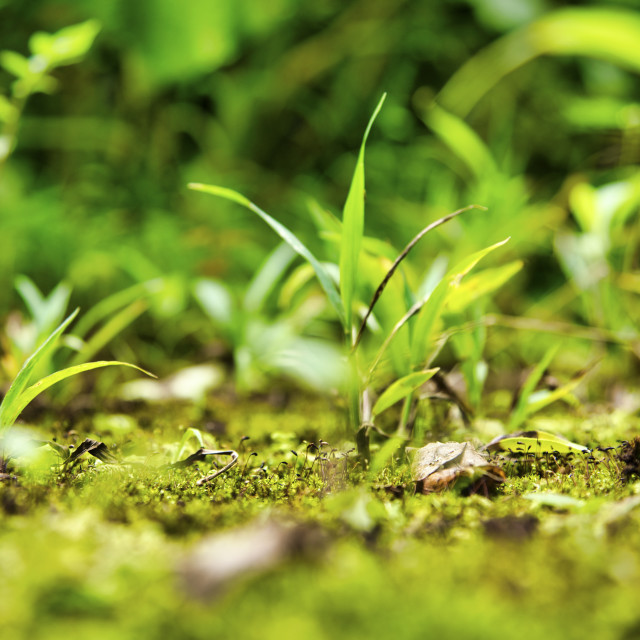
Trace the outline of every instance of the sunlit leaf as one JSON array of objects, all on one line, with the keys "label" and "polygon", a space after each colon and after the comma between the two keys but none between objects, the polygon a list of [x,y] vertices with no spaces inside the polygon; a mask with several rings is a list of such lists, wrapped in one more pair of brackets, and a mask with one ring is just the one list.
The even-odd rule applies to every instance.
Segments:
[{"label": "sunlit leaf", "polygon": [[486,446],[486,450],[495,452],[500,451],[509,452],[517,454],[533,454],[537,456],[548,454],[556,453],[564,455],[577,452],[584,453],[590,451],[587,447],[570,441],[557,435],[541,431],[524,431],[502,436],[495,439]]},{"label": "sunlit leaf", "polygon": [[27,405],[36,397],[48,388],[61,381],[78,374],[95,369],[110,366],[124,366],[136,369],[152,377],[156,376],[135,365],[128,363],[117,361],[95,361],[97,362],[86,363],[67,368],[56,372],[40,380],[31,386],[23,390],[20,394],[7,408],[7,412],[3,417],[3,426],[11,426]]},{"label": "sunlit leaf", "polygon": [[431,378],[439,369],[433,368],[428,370],[411,373],[393,382],[380,396],[374,405],[371,413],[374,418],[392,405],[401,400],[414,391]]}]

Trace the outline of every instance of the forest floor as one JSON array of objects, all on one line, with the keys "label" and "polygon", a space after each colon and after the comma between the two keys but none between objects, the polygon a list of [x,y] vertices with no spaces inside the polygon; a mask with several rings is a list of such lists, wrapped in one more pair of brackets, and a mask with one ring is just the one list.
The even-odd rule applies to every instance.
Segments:
[{"label": "forest floor", "polygon": [[[253,397],[241,402],[221,394],[202,405],[121,403],[98,412],[89,408],[53,418],[35,413],[25,417],[62,448],[91,438],[107,445],[51,469],[55,445],[45,446],[25,470],[8,466],[0,485],[0,636],[14,640],[50,640],[78,638],[130,640],[235,638],[267,640],[285,638],[563,638],[630,639],[640,637],[637,597],[640,587],[640,447],[633,439],[640,427],[639,418],[617,411],[599,410],[543,414],[527,427],[561,434],[591,451],[563,458],[494,456],[493,463],[505,476],[497,486],[456,483],[441,492],[419,493],[408,461],[398,456],[378,472],[365,471],[351,445],[340,440],[343,417],[327,400],[303,396]],[[471,430],[453,423],[430,439],[472,443],[479,448],[505,429],[500,423],[478,420]],[[198,427],[208,448],[237,451],[237,464],[209,482],[196,482],[229,462],[230,456],[202,456],[190,465],[171,465],[179,452],[182,460],[200,447],[186,429]]]}]

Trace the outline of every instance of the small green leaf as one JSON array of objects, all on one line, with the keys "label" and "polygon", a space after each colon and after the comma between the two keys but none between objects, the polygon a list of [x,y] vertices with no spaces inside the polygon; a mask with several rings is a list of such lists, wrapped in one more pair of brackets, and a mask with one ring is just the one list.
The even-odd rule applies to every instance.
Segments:
[{"label": "small green leaf", "polygon": [[29,45],[33,55],[40,56],[48,62],[51,67],[71,64],[78,61],[84,57],[91,47],[101,28],[100,23],[94,19],[64,28],[53,34],[49,34],[41,32],[34,33],[30,39]]},{"label": "small green leaf", "polygon": [[197,183],[191,183],[187,186],[193,190],[211,194],[238,203],[252,211],[265,221],[292,249],[311,264],[329,301],[336,312],[343,326],[345,325],[345,314],[340,295],[333,280],[325,268],[299,239],[288,229],[245,197],[233,190],[222,187]]},{"label": "small green leaf", "polygon": [[372,417],[374,418],[392,405],[401,400],[414,391],[431,378],[440,369],[436,368],[432,368],[424,371],[414,372],[407,375],[393,382],[380,396],[376,402],[372,410]]},{"label": "small green leaf", "polygon": [[29,60],[20,54],[16,52],[5,50],[0,53],[0,65],[7,71],[18,78],[24,78],[31,74],[31,71],[29,65]]},{"label": "small green leaf", "polygon": [[502,436],[495,439],[486,446],[487,451],[502,451],[523,454],[531,453],[537,456],[553,453],[558,453],[564,455],[577,452],[584,453],[590,451],[587,447],[572,442],[557,435],[541,431],[526,431]]},{"label": "small green leaf", "polygon": [[523,495],[522,497],[539,506],[546,506],[561,509],[566,509],[571,507],[580,508],[586,504],[584,500],[581,500],[568,495],[550,492],[536,493],[531,492]]}]

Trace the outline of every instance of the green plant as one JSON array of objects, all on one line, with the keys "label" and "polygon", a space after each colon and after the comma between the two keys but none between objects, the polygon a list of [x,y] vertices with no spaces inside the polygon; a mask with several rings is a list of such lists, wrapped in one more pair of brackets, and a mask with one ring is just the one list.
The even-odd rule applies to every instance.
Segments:
[{"label": "green plant", "polygon": [[78,62],[85,56],[100,30],[100,24],[93,19],[82,23],[64,28],[53,34],[37,32],[32,35],[29,41],[29,47],[31,54],[28,58],[16,52],[5,50],[0,53],[0,65],[11,74],[16,77],[9,96],[0,95],[0,121],[3,125],[0,135],[0,169],[15,148],[18,134],[20,119],[29,98],[36,93],[52,93],[57,87],[57,80],[50,74],[57,68]]},{"label": "green plant", "polygon": [[302,381],[313,388],[325,389],[331,386],[341,386],[341,353],[328,341],[303,335],[304,331],[322,309],[311,299],[273,312],[269,309],[268,300],[281,281],[296,254],[287,243],[281,243],[267,258],[258,270],[241,299],[236,300],[231,289],[222,282],[208,278],[198,279],[193,286],[193,295],[212,322],[217,332],[231,352],[234,366],[234,375],[237,388],[245,391],[263,388],[273,375],[284,375],[297,381]]},{"label": "green plant", "polygon": [[[373,311],[394,274],[420,239],[430,231],[466,210],[479,207],[473,205],[437,220],[421,231],[405,248],[391,264],[384,267],[383,277],[368,305],[363,302],[363,286],[366,281],[364,263],[367,259],[364,250],[364,159],[365,147],[371,128],[384,100],[383,96],[370,119],[362,141],[348,195],[343,209],[342,222],[329,220],[330,238],[338,244],[338,280],[334,278],[336,268],[322,262],[288,229],[241,194],[227,188],[196,183],[188,185],[192,189],[222,197],[242,205],[260,217],[298,254],[304,258],[313,270],[343,329],[346,364],[348,406],[350,430],[355,435],[360,455],[369,458],[369,434],[374,418],[383,410],[403,399],[405,403],[398,432],[405,437],[414,391],[435,373],[435,368],[424,370],[433,360],[448,337],[444,324],[444,315],[448,304],[455,300],[463,278],[488,254],[504,244],[506,240],[492,245],[463,259],[433,283],[428,291],[407,292],[410,300],[392,311],[393,323],[387,327],[371,358],[359,348],[365,329],[373,323]],[[405,363],[396,381],[371,409],[369,399],[374,374],[390,346],[401,333],[410,351],[405,356]],[[496,287],[501,283],[500,278],[493,278]],[[483,292],[493,290],[488,284]]]},{"label": "green plant", "polygon": [[125,366],[134,368],[148,375],[153,375],[132,364],[118,361],[98,361],[80,364],[60,370],[36,381],[35,376],[39,364],[50,355],[67,326],[73,321],[78,313],[77,309],[52,332],[44,342],[25,363],[10,386],[0,405],[0,434],[7,431],[15,422],[19,415],[32,400],[48,388],[57,383],[80,373],[108,366]]}]

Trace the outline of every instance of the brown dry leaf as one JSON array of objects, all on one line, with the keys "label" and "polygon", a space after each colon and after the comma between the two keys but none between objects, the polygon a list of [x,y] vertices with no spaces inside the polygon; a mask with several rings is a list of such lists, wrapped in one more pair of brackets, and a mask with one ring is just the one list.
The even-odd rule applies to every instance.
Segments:
[{"label": "brown dry leaf", "polygon": [[451,442],[445,443],[435,442],[413,451],[412,474],[418,492],[427,494],[448,489],[460,484],[466,490],[471,493],[482,493],[487,494],[500,483],[505,480],[505,474],[496,464],[492,463],[469,443],[461,443]]}]

